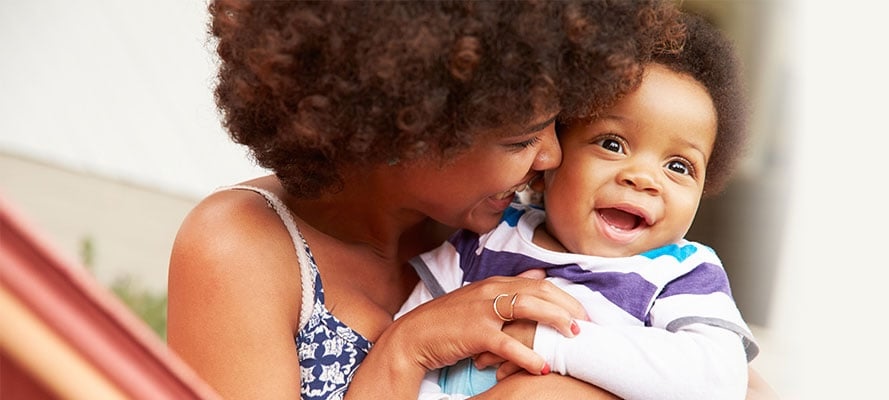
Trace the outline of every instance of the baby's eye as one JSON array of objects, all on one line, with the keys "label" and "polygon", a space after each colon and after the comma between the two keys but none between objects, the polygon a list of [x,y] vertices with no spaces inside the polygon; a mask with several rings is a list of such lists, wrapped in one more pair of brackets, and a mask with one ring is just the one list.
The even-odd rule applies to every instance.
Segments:
[{"label": "baby's eye", "polygon": [[611,137],[606,137],[597,139],[594,143],[609,151],[619,153],[624,153],[624,147],[622,143],[617,138]]},{"label": "baby's eye", "polygon": [[670,170],[677,173],[685,175],[691,175],[693,171],[692,167],[687,163],[683,161],[679,160],[674,160],[667,163],[666,167]]}]

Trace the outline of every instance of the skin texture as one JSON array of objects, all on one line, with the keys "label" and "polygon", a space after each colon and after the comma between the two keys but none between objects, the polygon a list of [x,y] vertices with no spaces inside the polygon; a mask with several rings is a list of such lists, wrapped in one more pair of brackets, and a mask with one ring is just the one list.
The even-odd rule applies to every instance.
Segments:
[{"label": "skin texture", "polygon": [[[572,126],[560,136],[563,152],[563,161],[560,167],[546,172],[545,202],[548,208],[545,229],[571,253],[613,257],[629,256],[676,242],[685,236],[693,221],[703,192],[707,165],[716,135],[717,116],[707,89],[688,75],[676,73],[657,63],[647,66],[641,87],[623,98],[600,118],[589,124]],[[540,244],[551,245],[548,240]]]}]

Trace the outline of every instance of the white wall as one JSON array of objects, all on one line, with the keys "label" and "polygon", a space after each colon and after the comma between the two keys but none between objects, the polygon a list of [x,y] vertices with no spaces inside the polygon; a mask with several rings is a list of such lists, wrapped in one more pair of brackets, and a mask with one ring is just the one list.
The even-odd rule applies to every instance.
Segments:
[{"label": "white wall", "polygon": [[206,12],[203,0],[155,0],[151,1],[97,0],[1,0],[0,8],[0,152],[22,154],[70,167],[195,197],[202,196],[217,186],[259,174],[261,170],[248,161],[242,148],[231,143],[219,125],[211,93],[214,69],[205,31]]},{"label": "white wall", "polygon": [[786,22],[795,24],[794,74],[792,78],[793,130],[790,140],[794,162],[793,178],[787,185],[791,198],[781,261],[779,291],[773,325],[779,334],[781,349],[791,355],[783,368],[788,379],[784,399],[884,398],[889,346],[887,339],[886,285],[889,280],[889,262],[886,257],[889,220],[889,202],[887,198],[889,179],[889,100],[889,60],[886,55],[889,22],[885,2],[861,0],[843,2],[800,0],[794,3],[793,18]]}]

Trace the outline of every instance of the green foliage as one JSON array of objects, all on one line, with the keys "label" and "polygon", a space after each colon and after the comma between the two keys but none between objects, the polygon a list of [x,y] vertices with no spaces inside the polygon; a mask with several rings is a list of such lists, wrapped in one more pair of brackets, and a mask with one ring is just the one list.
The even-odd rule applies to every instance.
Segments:
[{"label": "green foliage", "polygon": [[[126,275],[117,278],[112,282],[109,288],[132,311],[164,340],[166,339],[166,321],[167,297],[166,293],[158,293],[145,290],[134,283],[132,277]],[[82,265],[91,273],[95,273],[95,263],[97,246],[92,237],[88,235],[80,239],[80,256]]]},{"label": "green foliage", "polygon": [[81,262],[84,267],[88,270],[92,272],[94,268],[95,256],[95,246],[93,238],[90,236],[84,236],[80,241],[80,252]]},{"label": "green foliage", "polygon": [[166,323],[167,297],[166,293],[160,294],[148,291],[140,288],[132,283],[132,279],[127,277],[117,279],[109,286],[113,293],[119,298],[136,314],[159,335],[160,338],[165,340],[166,336]]}]

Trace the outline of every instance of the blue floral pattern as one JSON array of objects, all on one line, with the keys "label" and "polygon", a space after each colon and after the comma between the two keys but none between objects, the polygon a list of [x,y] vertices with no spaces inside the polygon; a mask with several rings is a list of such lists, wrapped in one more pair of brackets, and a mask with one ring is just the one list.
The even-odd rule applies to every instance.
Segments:
[{"label": "blue floral pattern", "polygon": [[358,367],[364,359],[373,344],[333,316],[324,304],[324,294],[316,264],[307,244],[303,243],[309,256],[311,274],[314,280],[315,298],[312,314],[306,324],[299,332],[295,339],[300,364],[301,380],[301,399],[342,399]]}]

